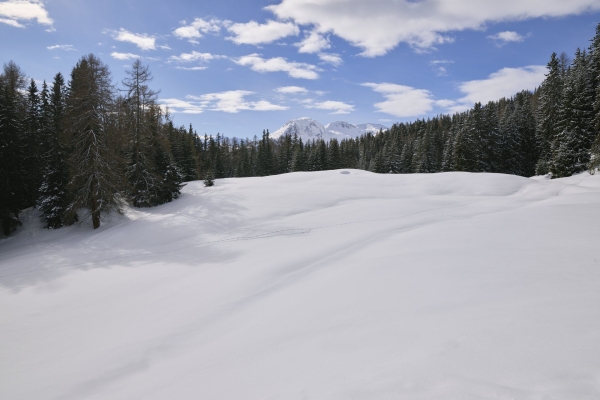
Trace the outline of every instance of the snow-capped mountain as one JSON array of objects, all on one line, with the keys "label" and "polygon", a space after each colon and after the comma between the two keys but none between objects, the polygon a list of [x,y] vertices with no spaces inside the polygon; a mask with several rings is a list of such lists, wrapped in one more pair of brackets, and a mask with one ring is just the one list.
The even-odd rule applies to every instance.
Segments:
[{"label": "snow-capped mountain", "polygon": [[276,131],[271,134],[270,137],[276,139],[282,136],[288,135],[294,136],[296,133],[303,141],[315,139],[325,139],[325,127],[317,121],[307,117],[291,120],[289,121]]},{"label": "snow-capped mountain", "polygon": [[295,134],[304,141],[322,139],[328,141],[335,137],[339,141],[345,139],[358,137],[368,132],[377,133],[380,129],[387,130],[388,128],[379,124],[364,124],[356,125],[341,121],[333,122],[324,126],[317,121],[306,117],[289,121],[276,131],[271,134],[271,137],[275,139],[288,134],[292,136]]}]

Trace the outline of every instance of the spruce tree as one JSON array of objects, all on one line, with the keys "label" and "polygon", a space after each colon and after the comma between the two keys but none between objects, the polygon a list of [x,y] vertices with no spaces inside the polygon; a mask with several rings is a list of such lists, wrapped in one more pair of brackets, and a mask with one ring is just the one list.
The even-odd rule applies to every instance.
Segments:
[{"label": "spruce tree", "polygon": [[65,83],[62,74],[58,73],[55,77],[48,101],[42,96],[42,116],[44,131],[44,141],[46,145],[46,151],[42,158],[44,165],[42,172],[42,181],[38,191],[39,195],[37,205],[47,228],[57,229],[64,225],[64,219],[69,200],[67,187],[69,178],[66,160],[66,151],[61,141],[63,136],[65,113]]},{"label": "spruce tree", "polygon": [[69,223],[74,221],[78,212],[84,207],[91,217],[94,230],[99,227],[102,213],[114,211],[121,212],[123,203],[119,191],[121,180],[116,170],[116,155],[108,146],[110,132],[108,119],[113,109],[113,88],[108,67],[91,53],[80,60],[71,73],[69,96],[67,100],[68,125],[71,132],[72,144],[71,142],[72,153],[69,161],[71,172],[70,188],[73,198],[67,209],[66,218]]},{"label": "spruce tree", "polygon": [[540,175],[544,175],[550,172],[551,165],[552,151],[551,147],[559,131],[558,120],[562,106],[563,84],[563,77],[559,60],[556,53],[553,53],[547,66],[548,72],[540,90],[540,96],[538,104],[536,135],[540,150],[540,155],[536,167],[536,174]]},{"label": "spruce tree", "polygon": [[588,61],[585,51],[578,50],[572,66],[567,75],[564,87],[559,124],[560,131],[552,143],[552,154],[551,171],[554,177],[565,177],[588,169],[590,158],[590,151],[594,137],[594,112],[593,108],[594,92],[589,74]]},{"label": "spruce tree", "polygon": [[41,180],[41,165],[40,160],[42,146],[43,148],[41,126],[41,107],[40,94],[35,81],[31,78],[27,93],[27,106],[26,117],[24,123],[26,130],[24,140],[24,161],[23,178],[25,182],[25,202],[23,206],[27,207],[35,205],[38,193],[37,193]]},{"label": "spruce tree", "polygon": [[23,177],[22,162],[24,155],[24,144],[23,137],[25,130],[22,120],[22,107],[23,99],[19,92],[24,88],[25,78],[18,66],[12,62],[4,65],[4,70],[0,78],[0,223],[3,234],[8,235],[13,232],[20,224],[19,213],[25,201],[26,186]]},{"label": "spruce tree", "polygon": [[210,187],[214,185],[214,176],[212,170],[210,170],[206,173],[205,177],[204,182],[205,187]]}]

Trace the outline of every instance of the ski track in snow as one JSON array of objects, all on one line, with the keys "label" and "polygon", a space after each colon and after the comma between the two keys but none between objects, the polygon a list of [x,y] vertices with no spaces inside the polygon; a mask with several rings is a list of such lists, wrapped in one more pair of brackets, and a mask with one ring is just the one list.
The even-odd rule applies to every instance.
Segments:
[{"label": "ski track in snow", "polygon": [[95,232],[84,224],[55,231],[41,230],[34,211],[26,213],[24,227],[14,236],[0,242],[0,361],[0,399],[129,399],[264,398],[309,399],[349,398],[583,400],[600,399],[600,319],[600,272],[596,242],[600,239],[600,177],[584,175],[552,181],[488,174],[379,175],[348,170],[290,174],[272,177],[218,180],[214,188],[203,188],[200,182],[189,184],[180,200],[152,209],[127,211],[125,217],[115,217]]},{"label": "ski track in snow", "polygon": [[[110,261],[152,256],[173,253],[193,247],[210,245],[220,243],[227,243],[240,241],[264,239],[281,236],[308,234],[312,231],[349,225],[353,225],[374,222],[381,222],[398,220],[433,211],[462,207],[472,204],[481,202],[482,200],[444,207],[432,208],[412,213],[394,217],[370,219],[346,222],[337,224],[304,228],[289,228],[251,236],[241,236],[228,238],[220,240],[201,242],[181,247],[163,251],[152,252],[97,259],[92,262],[88,262],[64,265],[48,268],[33,269],[12,274],[0,275],[0,279],[19,275],[65,268],[93,265],[95,263],[102,263]],[[413,225],[410,229],[415,229],[423,226],[427,226],[431,223]],[[170,242],[162,244],[167,245],[190,238],[186,237]],[[7,260],[10,261],[21,261],[28,258],[26,257]],[[471,215],[473,216],[461,217],[452,216],[455,218],[472,218],[482,214]],[[405,228],[402,231],[409,229]]]}]

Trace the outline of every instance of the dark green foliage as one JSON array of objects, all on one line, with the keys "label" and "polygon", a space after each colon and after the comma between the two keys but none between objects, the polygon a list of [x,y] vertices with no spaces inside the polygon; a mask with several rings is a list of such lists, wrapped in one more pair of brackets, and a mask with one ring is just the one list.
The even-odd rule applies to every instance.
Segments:
[{"label": "dark green foliage", "polygon": [[43,162],[41,183],[38,192],[37,207],[42,213],[47,228],[57,229],[64,225],[64,217],[69,201],[69,195],[67,188],[69,176],[67,162],[66,150],[60,139],[64,137],[65,109],[65,81],[59,72],[55,77],[48,100],[42,91],[42,122],[44,141],[46,150],[42,157]]},{"label": "dark green foliage", "polygon": [[205,187],[209,187],[214,186],[214,176],[212,170],[210,170],[205,174],[204,183]]},{"label": "dark green foliage", "polygon": [[19,217],[20,210],[29,202],[27,191],[26,169],[23,163],[26,150],[25,129],[23,122],[25,115],[25,100],[19,91],[24,88],[25,78],[17,65],[11,62],[4,65],[4,72],[0,77],[0,223],[3,234],[7,235],[14,231],[20,224]]},{"label": "dark green foliage", "polygon": [[72,71],[69,96],[67,100],[67,117],[72,140],[71,145],[72,150],[69,161],[71,174],[69,186],[73,196],[66,213],[67,222],[72,222],[79,211],[84,207],[91,217],[94,229],[100,226],[101,212],[121,211],[122,199],[119,195],[119,188],[123,186],[121,176],[116,172],[117,156],[110,146],[111,126],[106,116],[114,111],[113,88],[108,67],[92,54],[82,58]]},{"label": "dark green foliage", "polygon": [[538,142],[540,154],[536,167],[536,173],[540,175],[547,174],[550,170],[552,152],[551,147],[553,142],[558,134],[558,123],[559,113],[561,109],[563,90],[563,75],[560,67],[560,63],[556,53],[553,53],[548,64],[548,72],[545,80],[540,89],[540,94],[539,103],[537,111],[537,127],[536,134]]},{"label": "dark green foliage", "polygon": [[594,128],[594,99],[595,95],[590,76],[589,61],[587,54],[578,50],[573,64],[566,77],[563,92],[563,100],[558,122],[559,132],[552,144],[552,160],[550,169],[554,177],[561,177],[570,176],[575,173],[581,172],[587,169],[590,161],[590,150],[596,135]]}]

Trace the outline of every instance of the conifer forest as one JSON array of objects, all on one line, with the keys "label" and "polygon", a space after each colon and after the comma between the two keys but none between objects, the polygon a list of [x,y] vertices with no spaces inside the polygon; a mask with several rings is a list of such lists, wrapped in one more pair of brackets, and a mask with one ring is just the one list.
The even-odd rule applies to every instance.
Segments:
[{"label": "conifer forest", "polygon": [[196,132],[193,126],[176,126],[168,112],[159,105],[158,92],[152,88],[152,74],[147,66],[136,60],[121,83],[113,82],[108,67],[94,54],[83,56],[67,77],[57,72],[52,82],[45,82],[39,87],[13,60],[5,63],[0,79],[0,221],[2,234],[9,235],[20,225],[19,212],[33,206],[42,213],[45,227],[54,229],[82,220],[91,220],[94,228],[100,226],[102,214],[121,211],[126,202],[135,207],[152,207],[177,199],[185,182],[202,179],[210,186],[214,179],[271,175],[299,171],[315,171],[344,168],[355,168],[380,173],[431,173],[446,171],[488,172],[529,176],[549,174],[552,178],[565,177],[587,170],[593,173],[600,163],[600,26],[588,49],[578,49],[573,56],[552,54],[547,65],[546,80],[533,92],[523,91],[487,104],[478,103],[466,112],[395,124],[388,130],[354,139],[303,142],[298,137],[284,136],[273,141],[266,130],[247,139],[229,138],[219,133]]}]

